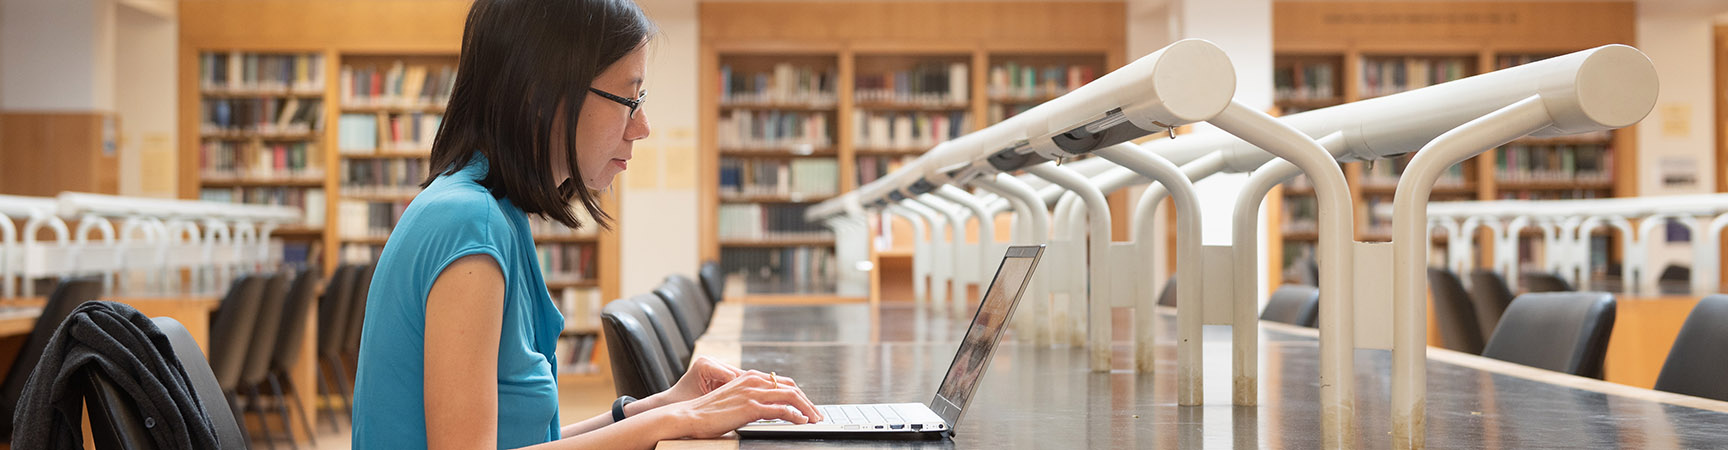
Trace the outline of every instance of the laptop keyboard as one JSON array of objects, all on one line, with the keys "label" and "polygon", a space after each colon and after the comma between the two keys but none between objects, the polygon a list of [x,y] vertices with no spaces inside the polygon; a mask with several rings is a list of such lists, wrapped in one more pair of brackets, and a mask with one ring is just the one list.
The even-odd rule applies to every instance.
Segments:
[{"label": "laptop keyboard", "polygon": [[[891,405],[823,405],[816,408],[825,418],[816,424],[842,425],[849,429],[863,429],[900,430],[907,429],[908,425],[904,418],[899,415]],[[775,419],[758,421],[754,424],[789,424],[789,422]],[[922,427],[911,427],[917,429]]]}]

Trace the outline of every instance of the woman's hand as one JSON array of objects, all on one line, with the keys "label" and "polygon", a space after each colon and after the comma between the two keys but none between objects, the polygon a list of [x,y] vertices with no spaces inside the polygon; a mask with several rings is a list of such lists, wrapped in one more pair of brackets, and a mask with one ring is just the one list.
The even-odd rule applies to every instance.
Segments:
[{"label": "woman's hand", "polygon": [[[768,419],[779,419],[798,424],[821,420],[821,416],[799,388],[787,377],[772,377],[760,372],[748,371],[694,399],[674,404],[662,409],[661,413],[671,414],[680,419],[684,437],[701,438],[717,437],[751,422]],[[687,374],[680,386],[693,377]],[[695,373],[695,363],[690,373]]]},{"label": "woman's hand", "polygon": [[721,387],[747,372],[720,362],[709,357],[700,355],[691,360],[691,364],[682,378],[670,389],[665,394],[669,403],[681,402],[697,398]]}]

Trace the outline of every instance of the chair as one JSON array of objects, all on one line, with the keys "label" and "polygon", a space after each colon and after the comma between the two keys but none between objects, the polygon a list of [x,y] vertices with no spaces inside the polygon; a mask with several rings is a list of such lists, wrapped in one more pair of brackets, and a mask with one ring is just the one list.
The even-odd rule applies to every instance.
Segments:
[{"label": "chair", "polygon": [[708,295],[709,300],[716,304],[724,300],[725,276],[719,263],[715,261],[706,261],[701,266],[699,270],[699,281]]},{"label": "chair", "polygon": [[1689,314],[1673,344],[1654,386],[1658,390],[1714,399],[1728,401],[1728,383],[1723,383],[1722,376],[1728,373],[1728,295],[1714,294],[1703,298]]},{"label": "chair", "polygon": [[1685,295],[1691,292],[1690,282],[1691,276],[1690,268],[1685,266],[1671,265],[1667,265],[1658,277],[1658,293],[1665,295]]},{"label": "chair", "polygon": [[670,370],[667,366],[663,348],[643,308],[634,302],[627,300],[612,301],[602,308],[601,316],[602,328],[607,346],[617,394],[643,398],[670,389],[675,380],[669,377]]},{"label": "chair", "polygon": [[673,274],[663,278],[663,284],[670,284],[679,286],[684,292],[689,293],[687,302],[698,315],[705,325],[712,319],[715,303],[698,281],[694,280],[687,276],[680,274]]},{"label": "chair", "polygon": [[1547,272],[1526,272],[1522,274],[1523,279],[1520,286],[1525,293],[1556,292],[1569,292],[1574,290],[1572,286],[1566,281],[1555,274]]},{"label": "chair", "polygon": [[666,300],[655,294],[641,294],[626,300],[640,304],[646,311],[647,316],[661,343],[674,379],[681,378],[689,364],[692,354],[693,348],[684,345],[685,340],[667,304]]},{"label": "chair", "polygon": [[1478,324],[1485,342],[1493,331],[1505,310],[1514,298],[1514,294],[1507,285],[1499,273],[1491,270],[1479,269],[1470,273],[1471,285],[1467,292],[1476,315]]},{"label": "chair", "polygon": [[1172,273],[1168,280],[1161,291],[1158,298],[1158,304],[1161,306],[1174,307],[1178,307],[1178,293],[1176,287],[1177,277],[1176,273]]},{"label": "chair", "polygon": [[1517,297],[1506,311],[1494,333],[1482,352],[1483,356],[1540,368],[1600,379],[1603,372],[1603,361],[1615,317],[1615,301],[1612,294],[1601,292],[1530,293]]},{"label": "chair", "polygon": [[289,375],[298,364],[317,285],[322,281],[319,269],[301,269],[287,295],[275,348],[272,352],[267,373],[267,381],[280,405],[285,397],[298,413],[305,431],[313,446],[317,446],[316,435],[298,395],[298,387],[293,384],[293,377]]},{"label": "chair", "polygon": [[[328,282],[318,308],[317,350],[320,391],[334,394],[342,401],[343,417],[351,417],[351,398],[345,378],[346,369],[339,355],[343,341],[344,325],[348,316],[357,267],[348,264],[337,268]],[[329,411],[328,420],[335,430],[336,416],[333,404],[324,411]]]},{"label": "chair", "polygon": [[235,396],[240,386],[241,374],[258,321],[258,314],[263,302],[263,292],[268,278],[258,274],[247,274],[236,278],[221,303],[215,317],[211,322],[209,340],[211,349],[209,355],[213,372],[222,392],[232,408],[236,409]]},{"label": "chair", "polygon": [[1316,327],[1319,301],[1319,289],[1311,286],[1291,284],[1281,286],[1271,295],[1265,308],[1260,316],[1260,320],[1271,321],[1312,328]]},{"label": "chair", "polygon": [[81,304],[98,298],[101,291],[101,279],[92,277],[62,280],[53,290],[47,298],[41,313],[12,363],[0,391],[0,422],[0,431],[5,441],[10,441],[12,433],[12,418],[31,373],[40,361],[48,343],[61,323]]},{"label": "chair", "polygon": [[697,339],[705,332],[708,322],[708,314],[701,311],[696,304],[706,302],[696,292],[692,292],[686,285],[676,282],[669,277],[660,286],[655,289],[654,293],[664,299],[682,333],[687,346],[693,348]]},{"label": "chair", "polygon": [[369,288],[373,278],[376,266],[372,263],[358,267],[352,294],[349,300],[349,315],[346,321],[342,351],[347,356],[357,359],[360,344],[367,301],[369,294]]},{"label": "chair", "polygon": [[1436,322],[1440,332],[1443,348],[1474,354],[1480,354],[1484,347],[1484,337],[1473,306],[1459,278],[1449,270],[1431,267],[1428,270],[1429,284]]},{"label": "chair", "polygon": [[[226,402],[213,400],[224,396],[201,350],[188,331],[178,322],[171,318],[158,317],[151,319],[158,329],[167,337],[173,352],[180,363],[192,388],[199,398],[215,432],[220,449],[248,449],[248,439]],[[152,448],[145,423],[138,415],[136,404],[106,377],[93,371],[87,373],[90,383],[86,396],[93,440],[97,448],[140,449]]]},{"label": "chair", "polygon": [[[270,430],[269,421],[263,420],[267,414],[262,405],[262,396],[258,387],[266,382],[272,353],[276,347],[283,311],[295,273],[282,271],[268,277],[262,291],[251,339],[243,357],[236,390],[244,389],[248,398],[247,407],[260,418],[258,422],[266,443],[274,449],[275,439]],[[293,435],[288,415],[284,409],[281,415],[283,430],[293,447]]]}]

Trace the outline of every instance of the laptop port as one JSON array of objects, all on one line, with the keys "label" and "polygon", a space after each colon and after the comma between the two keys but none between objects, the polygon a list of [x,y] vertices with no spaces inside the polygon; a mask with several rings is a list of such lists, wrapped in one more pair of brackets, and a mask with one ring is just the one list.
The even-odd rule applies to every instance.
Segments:
[{"label": "laptop port", "polygon": [[876,425],[875,424],[874,429],[882,429],[885,428],[881,425]]},{"label": "laptop port", "polygon": [[911,427],[912,430],[922,430],[923,426],[923,424],[912,424]]},{"label": "laptop port", "polygon": [[905,424],[893,424],[889,426],[891,427],[889,428],[897,430],[905,428]]}]

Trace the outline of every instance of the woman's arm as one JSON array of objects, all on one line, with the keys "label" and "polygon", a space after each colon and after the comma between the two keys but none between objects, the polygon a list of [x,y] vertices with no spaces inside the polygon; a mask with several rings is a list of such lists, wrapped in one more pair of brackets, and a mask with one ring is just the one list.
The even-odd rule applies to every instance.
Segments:
[{"label": "woman's arm", "polygon": [[481,254],[462,257],[448,265],[434,281],[427,298],[424,346],[423,396],[428,449],[469,449],[494,448],[497,444],[497,361],[501,335],[505,282],[497,261],[488,255]]}]

